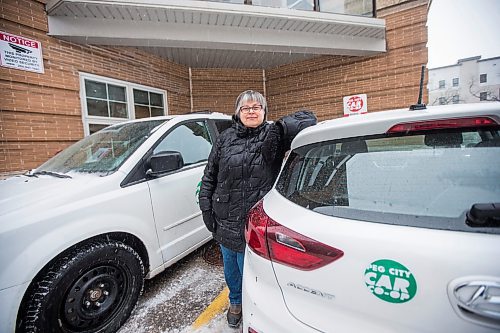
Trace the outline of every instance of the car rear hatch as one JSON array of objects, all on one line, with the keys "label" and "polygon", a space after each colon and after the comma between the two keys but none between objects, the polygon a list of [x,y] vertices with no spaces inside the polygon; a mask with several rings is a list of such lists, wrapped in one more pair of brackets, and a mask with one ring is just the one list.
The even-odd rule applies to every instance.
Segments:
[{"label": "car rear hatch", "polygon": [[489,117],[477,117],[398,124],[383,134],[333,140],[299,147],[290,154],[275,188],[250,213],[246,233],[249,246],[255,253],[270,259],[288,309],[295,318],[320,331],[433,332],[491,332],[500,330],[500,267],[497,263],[500,253],[500,215],[496,203],[500,203],[500,126]]}]

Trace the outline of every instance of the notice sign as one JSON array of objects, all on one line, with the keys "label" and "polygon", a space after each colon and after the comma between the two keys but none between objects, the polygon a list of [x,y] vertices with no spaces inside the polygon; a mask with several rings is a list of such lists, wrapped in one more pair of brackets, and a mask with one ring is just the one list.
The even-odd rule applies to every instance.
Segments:
[{"label": "notice sign", "polygon": [[42,53],[40,42],[28,39],[0,31],[0,66],[35,72],[44,73]]},{"label": "notice sign", "polygon": [[347,96],[343,98],[344,112],[344,116],[348,116],[358,114],[366,113],[367,111],[367,95],[365,94],[361,94],[357,95]]}]

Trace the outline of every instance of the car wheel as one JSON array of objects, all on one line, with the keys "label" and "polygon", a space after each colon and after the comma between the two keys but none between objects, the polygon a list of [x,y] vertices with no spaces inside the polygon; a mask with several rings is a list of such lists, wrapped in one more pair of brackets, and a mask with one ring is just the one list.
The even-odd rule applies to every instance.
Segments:
[{"label": "car wheel", "polygon": [[102,240],[89,243],[75,249],[54,262],[35,282],[28,297],[24,313],[19,322],[20,332],[115,332],[126,321],[135,305],[143,287],[144,279],[144,268],[141,258],[133,248],[118,241],[106,241]]}]

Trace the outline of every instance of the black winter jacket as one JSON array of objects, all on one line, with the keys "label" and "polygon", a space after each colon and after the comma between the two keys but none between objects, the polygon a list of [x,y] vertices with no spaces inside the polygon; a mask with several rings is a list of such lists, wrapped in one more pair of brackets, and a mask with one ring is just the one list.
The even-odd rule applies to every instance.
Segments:
[{"label": "black winter jacket", "polygon": [[234,115],[232,127],[226,130],[219,135],[211,152],[205,169],[199,196],[200,207],[204,215],[205,224],[209,223],[206,217],[207,213],[213,212],[216,226],[207,225],[208,229],[212,231],[215,240],[231,250],[238,252],[243,252],[245,246],[244,231],[247,213],[271,188],[279,172],[285,151],[281,144],[281,136],[276,125],[265,122],[257,128],[246,128]]}]

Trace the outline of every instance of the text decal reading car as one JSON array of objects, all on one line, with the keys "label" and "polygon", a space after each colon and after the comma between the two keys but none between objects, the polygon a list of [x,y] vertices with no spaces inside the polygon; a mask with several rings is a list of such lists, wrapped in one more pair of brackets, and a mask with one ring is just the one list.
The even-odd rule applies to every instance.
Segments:
[{"label": "text decal reading car", "polygon": [[384,259],[375,261],[368,266],[364,274],[366,286],[374,295],[382,300],[393,303],[403,303],[409,301],[415,296],[417,289],[417,283],[412,273],[403,265],[395,261],[387,259]]}]

